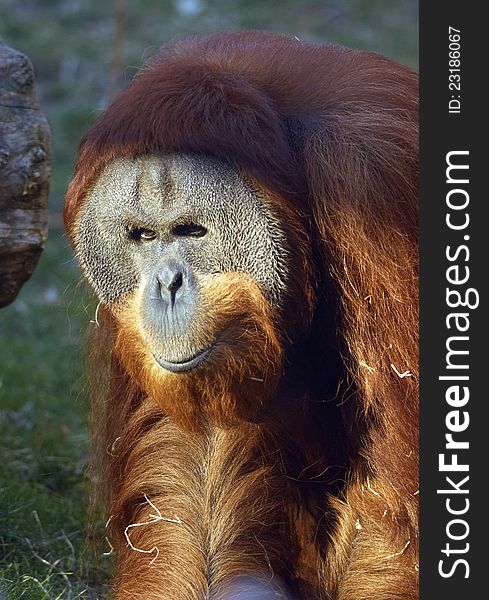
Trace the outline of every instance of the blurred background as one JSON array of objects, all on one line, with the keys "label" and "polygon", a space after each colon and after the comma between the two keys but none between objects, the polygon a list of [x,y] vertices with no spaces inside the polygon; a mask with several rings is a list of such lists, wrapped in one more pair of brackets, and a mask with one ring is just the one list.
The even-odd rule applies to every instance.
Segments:
[{"label": "blurred background", "polygon": [[63,195],[72,172],[77,145],[87,128],[115,95],[132,79],[143,61],[154,53],[161,44],[189,33],[256,28],[288,33],[313,42],[332,42],[380,53],[417,69],[418,59],[418,2],[412,0],[0,0],[0,40],[26,54],[34,64],[38,99],[52,130],[52,166],[48,241],[36,271],[12,305],[0,311],[0,600],[23,598],[30,600],[43,599],[107,598],[104,585],[111,569],[102,527],[98,527],[98,544],[84,549],[86,531],[85,516],[88,500],[86,469],[88,451],[86,429],[88,404],[83,376],[83,332],[94,315],[96,304],[79,281],[80,277],[62,228]]}]

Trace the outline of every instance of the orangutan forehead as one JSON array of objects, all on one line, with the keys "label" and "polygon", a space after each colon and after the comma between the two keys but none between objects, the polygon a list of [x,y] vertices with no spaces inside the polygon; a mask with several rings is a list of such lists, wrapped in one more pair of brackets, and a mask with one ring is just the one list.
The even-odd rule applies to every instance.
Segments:
[{"label": "orangutan forehead", "polygon": [[122,212],[128,209],[141,213],[141,218],[168,216],[168,211],[178,206],[187,205],[196,209],[227,209],[234,208],[239,211],[240,206],[256,202],[256,194],[232,165],[209,155],[195,154],[170,154],[161,156],[148,155],[132,159],[118,159],[110,163],[102,173],[95,185],[91,196],[104,197],[106,209],[110,208]]}]

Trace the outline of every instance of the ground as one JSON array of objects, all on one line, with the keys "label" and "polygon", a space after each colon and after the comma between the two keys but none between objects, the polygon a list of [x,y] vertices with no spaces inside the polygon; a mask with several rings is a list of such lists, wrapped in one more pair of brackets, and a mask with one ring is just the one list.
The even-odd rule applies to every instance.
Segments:
[{"label": "ground", "polygon": [[86,323],[94,314],[94,303],[79,281],[79,274],[61,228],[51,229],[49,242],[33,277],[25,286],[16,301],[0,312],[0,486],[0,598],[53,599],[95,598],[102,596],[85,588],[87,579],[93,591],[99,589],[98,583],[104,579],[110,565],[110,559],[102,557],[100,549],[85,554],[85,566],[81,568],[85,534],[85,516],[88,499],[86,473],[88,450],[86,429],[87,397],[83,375],[82,347]]}]

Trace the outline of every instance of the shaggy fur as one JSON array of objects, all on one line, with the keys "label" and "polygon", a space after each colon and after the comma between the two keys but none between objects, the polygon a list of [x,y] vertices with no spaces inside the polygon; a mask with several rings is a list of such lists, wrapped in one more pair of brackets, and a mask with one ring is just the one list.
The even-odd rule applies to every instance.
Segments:
[{"label": "shaggy fur", "polygon": [[[213,328],[234,321],[243,333],[225,350],[220,371],[191,375],[182,389],[174,375],[163,375],[148,363],[137,327],[137,291],[117,307],[101,307],[96,335],[101,340],[102,354],[95,355],[94,406],[110,525],[110,536],[116,552],[115,598],[194,600],[231,598],[237,582],[248,575],[269,583],[270,594],[292,594],[294,598],[348,600],[413,600],[417,598],[417,505],[418,481],[417,360],[417,77],[412,71],[378,55],[331,46],[315,46],[293,39],[261,32],[246,32],[191,39],[164,47],[100,118],[84,138],[65,204],[66,229],[75,244],[84,199],[104,167],[117,157],[182,151],[212,154],[231,162],[267,194],[281,201],[286,212],[295,211],[303,237],[310,239],[306,257],[302,248],[296,268],[314,273],[315,289],[293,290],[310,324],[291,344],[286,325],[271,309],[251,281],[233,285],[233,274],[208,283],[210,338]],[[129,530],[132,549],[123,533],[128,524],[147,523]]]}]

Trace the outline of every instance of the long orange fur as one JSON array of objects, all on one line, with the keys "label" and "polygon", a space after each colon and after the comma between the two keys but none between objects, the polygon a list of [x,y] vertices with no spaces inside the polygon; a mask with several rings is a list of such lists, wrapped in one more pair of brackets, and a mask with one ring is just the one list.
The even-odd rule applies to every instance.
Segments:
[{"label": "long orange fur", "polygon": [[[67,228],[76,248],[77,228],[85,197],[102,169],[115,157],[178,151],[207,152],[228,160],[259,185],[268,201],[281,203],[292,233],[301,230],[294,267],[298,275],[292,291],[297,305],[304,304],[303,329],[312,333],[291,346],[285,334],[288,325],[275,315],[253,283],[231,275],[209,283],[210,332],[229,322],[239,322],[246,333],[223,353],[223,369],[181,381],[158,372],[149,362],[135,324],[138,302],[136,292],[115,310],[102,308],[96,333],[104,360],[97,353],[93,405],[106,506],[111,517],[109,531],[116,551],[115,598],[194,600],[231,598],[234,583],[247,574],[270,583],[271,593],[322,600],[414,600],[418,597],[417,518],[418,481],[417,310],[417,76],[410,70],[377,55],[328,46],[319,47],[265,32],[245,32],[190,39],[164,48],[96,123],[84,139],[64,210]],[[128,525],[150,522],[130,529],[131,548],[124,533]],[[162,518],[155,521],[153,503]]]}]

